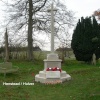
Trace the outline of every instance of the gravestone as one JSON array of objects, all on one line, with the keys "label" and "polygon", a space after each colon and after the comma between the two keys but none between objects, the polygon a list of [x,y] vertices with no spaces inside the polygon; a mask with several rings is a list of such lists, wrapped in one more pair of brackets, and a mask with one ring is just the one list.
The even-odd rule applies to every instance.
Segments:
[{"label": "gravestone", "polygon": [[96,55],[94,53],[92,56],[92,64],[95,65],[96,65]]},{"label": "gravestone", "polygon": [[35,81],[38,82],[42,83],[53,82],[58,81],[63,82],[67,80],[70,80],[71,78],[71,76],[70,75],[66,73],[66,71],[61,70],[61,62],[62,60],[58,58],[58,53],[57,55],[54,51],[54,11],[55,11],[57,10],[53,8],[53,4],[52,2],[51,9],[47,11],[51,12],[51,53],[47,55],[47,59],[44,59],[44,70],[39,72],[40,73],[35,76]]},{"label": "gravestone", "polygon": [[6,27],[5,38],[5,62],[9,61],[9,49],[8,44],[9,46],[8,41],[8,36],[7,29]]}]

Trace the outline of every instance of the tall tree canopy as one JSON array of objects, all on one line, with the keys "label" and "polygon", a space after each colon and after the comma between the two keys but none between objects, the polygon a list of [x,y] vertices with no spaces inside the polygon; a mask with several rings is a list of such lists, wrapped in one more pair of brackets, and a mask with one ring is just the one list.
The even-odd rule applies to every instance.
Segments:
[{"label": "tall tree canopy", "polygon": [[[22,39],[26,40],[27,38],[28,46],[28,60],[33,59],[33,55],[32,50],[33,42],[38,39],[34,36],[38,33],[50,33],[50,15],[47,11],[48,8],[50,8],[52,1],[48,0],[11,0],[13,1],[7,0],[8,2],[7,4],[6,2],[7,8],[8,17],[7,22],[7,27],[14,30],[14,31],[12,32],[17,33],[17,38],[19,34],[21,39],[21,33],[23,38],[23,36],[27,36],[24,38]],[[73,14],[72,12],[67,10],[66,6],[60,2],[58,1],[60,0],[54,0],[54,4],[55,4],[58,10],[55,16],[55,28],[56,36],[59,36],[58,33],[63,32],[65,35],[66,33],[66,29],[65,27],[71,26],[74,18],[73,19]],[[9,19],[9,23],[8,21]],[[27,35],[26,34],[27,32]]]},{"label": "tall tree canopy", "polygon": [[80,18],[73,33],[72,41],[71,46],[74,52],[75,56],[78,61],[83,61],[87,62],[92,60],[92,55],[94,54],[96,55],[96,59],[98,59],[100,56],[100,27],[97,22],[94,16],[93,18],[91,17],[86,17],[85,20],[82,16],[81,20]]},{"label": "tall tree canopy", "polygon": [[100,9],[97,10],[93,12],[93,16],[97,16],[100,21]]}]

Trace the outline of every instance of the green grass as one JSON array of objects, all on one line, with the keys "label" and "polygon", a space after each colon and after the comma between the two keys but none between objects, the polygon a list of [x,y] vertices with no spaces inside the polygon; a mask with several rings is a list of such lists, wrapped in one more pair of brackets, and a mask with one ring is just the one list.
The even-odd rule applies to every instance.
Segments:
[{"label": "green grass", "polygon": [[[62,65],[62,69],[66,71],[71,75],[72,79],[71,81],[65,82],[61,84],[51,85],[47,85],[38,83],[34,82],[34,78],[36,73],[37,75],[40,70],[43,70],[43,62],[35,61],[35,64],[34,62],[22,61],[12,61],[13,65],[15,66],[19,66],[19,72],[12,74],[6,74],[8,75],[4,78],[3,74],[0,74],[0,100],[100,100],[100,62],[95,66],[88,64],[82,63],[84,62],[79,62],[75,60],[68,60],[63,64]],[[33,82],[35,84],[31,86],[22,86],[24,85],[16,86],[3,86],[3,82],[24,82]],[[31,74],[34,73],[34,76]]]}]

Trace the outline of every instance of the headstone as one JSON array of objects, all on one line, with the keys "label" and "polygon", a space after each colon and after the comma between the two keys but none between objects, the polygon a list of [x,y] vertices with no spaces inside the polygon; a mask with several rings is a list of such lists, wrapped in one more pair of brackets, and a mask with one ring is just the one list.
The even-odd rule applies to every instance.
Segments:
[{"label": "headstone", "polygon": [[94,53],[92,56],[92,64],[95,65],[96,65],[96,55]]},{"label": "headstone", "polygon": [[8,42],[8,38],[7,29],[6,27],[5,38],[5,62],[9,61],[9,53]]}]

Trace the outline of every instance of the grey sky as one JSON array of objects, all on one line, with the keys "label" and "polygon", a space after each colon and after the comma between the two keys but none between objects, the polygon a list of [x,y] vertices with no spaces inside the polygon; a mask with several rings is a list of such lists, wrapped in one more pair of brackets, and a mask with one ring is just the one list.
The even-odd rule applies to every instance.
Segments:
[{"label": "grey sky", "polygon": [[[66,4],[67,8],[75,12],[75,16],[79,18],[82,16],[90,16],[93,12],[94,11],[98,9],[99,9],[100,5],[100,0],[59,0],[65,3],[63,4]],[[2,4],[1,0],[0,1],[0,13],[2,9],[3,9],[1,5],[2,5]],[[0,14],[0,18],[2,15],[3,14]]]},{"label": "grey sky", "polygon": [[84,17],[92,15],[94,11],[100,8],[100,0],[64,0],[64,1],[66,4],[68,9],[70,9],[74,11],[75,12],[76,12],[75,16],[79,18],[82,16],[84,16]]},{"label": "grey sky", "polygon": [[[62,0],[60,1],[64,2],[64,5],[65,3],[68,9],[73,11],[74,13],[75,11],[75,17],[78,19],[83,16],[86,17],[87,16],[91,16],[95,10],[99,9],[100,7],[100,0]],[[2,5],[1,0],[0,1],[0,23],[3,21],[3,13],[1,11],[3,8],[3,6],[1,6]],[[73,30],[73,28],[71,31],[71,35]]]}]

